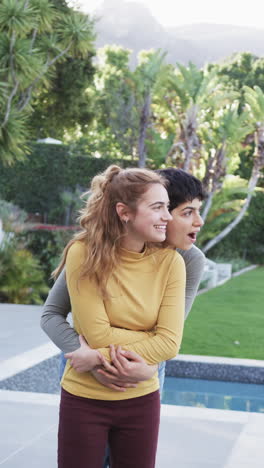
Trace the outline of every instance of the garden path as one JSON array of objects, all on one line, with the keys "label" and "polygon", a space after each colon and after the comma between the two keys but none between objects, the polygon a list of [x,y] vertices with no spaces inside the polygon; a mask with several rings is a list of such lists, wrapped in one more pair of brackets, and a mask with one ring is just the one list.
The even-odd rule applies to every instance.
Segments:
[{"label": "garden path", "polygon": [[[264,418],[263,414],[162,405],[161,427],[156,468],[174,468],[178,466],[183,468],[262,468],[264,456]],[[0,466],[6,468],[56,468],[56,439],[59,396],[45,393],[22,392],[14,390],[0,390],[0,412],[1,416],[0,435]],[[1,329],[0,334],[0,381],[28,368],[57,354],[59,350],[48,339],[39,327],[41,307],[35,306],[0,304]]]}]

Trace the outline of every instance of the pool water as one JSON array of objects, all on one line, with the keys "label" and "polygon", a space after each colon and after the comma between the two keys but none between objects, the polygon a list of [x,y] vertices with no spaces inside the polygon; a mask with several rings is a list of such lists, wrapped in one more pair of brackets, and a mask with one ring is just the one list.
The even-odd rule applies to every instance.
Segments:
[{"label": "pool water", "polygon": [[213,408],[238,411],[257,412],[264,413],[264,385],[243,383],[193,379],[170,377],[166,377],[164,387],[162,403],[171,405],[192,406],[207,408]]}]

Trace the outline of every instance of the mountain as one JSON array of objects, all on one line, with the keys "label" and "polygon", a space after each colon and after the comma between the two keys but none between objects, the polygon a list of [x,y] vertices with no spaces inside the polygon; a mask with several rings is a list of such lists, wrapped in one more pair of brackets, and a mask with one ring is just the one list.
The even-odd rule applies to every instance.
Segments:
[{"label": "mountain", "polygon": [[186,64],[191,61],[200,67],[207,62],[216,62],[237,52],[250,52],[258,56],[264,56],[264,29],[257,29],[237,26],[216,24],[197,24],[165,29],[155,18],[147,7],[134,1],[124,3],[123,0],[105,0],[100,9],[96,11],[97,48],[109,44],[117,44],[132,50],[131,61],[132,66],[135,65],[137,53],[143,49],[159,48],[167,52],[167,62],[174,64],[178,62]]},{"label": "mountain", "polygon": [[178,27],[170,30],[170,34],[174,35],[175,38],[182,38],[190,40],[196,47],[199,52],[199,56],[203,63],[218,61],[235,53],[240,52],[250,52],[258,56],[264,56],[264,29],[259,29],[255,28],[230,25],[212,24],[196,24]]}]

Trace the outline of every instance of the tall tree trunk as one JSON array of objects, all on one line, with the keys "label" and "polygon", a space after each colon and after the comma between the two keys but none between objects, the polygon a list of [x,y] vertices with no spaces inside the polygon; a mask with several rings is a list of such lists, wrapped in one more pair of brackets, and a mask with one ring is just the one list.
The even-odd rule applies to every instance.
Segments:
[{"label": "tall tree trunk", "polygon": [[184,126],[185,156],[183,166],[183,170],[188,171],[190,170],[190,166],[193,155],[193,151],[195,144],[198,139],[196,134],[197,128],[197,107],[198,106],[194,105],[187,110],[186,117],[186,122]]},{"label": "tall tree trunk", "polygon": [[213,197],[216,191],[221,189],[223,184],[225,173],[226,175],[226,165],[225,161],[226,149],[226,144],[227,143],[223,142],[220,148],[216,150],[214,154],[212,152],[209,158],[206,170],[206,173],[203,180],[203,188],[207,191],[208,195],[206,201],[202,214],[203,221],[205,221],[212,205]]},{"label": "tall tree trunk", "polygon": [[203,221],[205,221],[210,210],[212,204],[214,192],[210,192],[206,200],[205,205],[202,212],[202,217]]},{"label": "tall tree trunk", "polygon": [[211,191],[212,181],[212,175],[214,171],[214,166],[216,155],[216,151],[213,147],[210,152],[210,155],[207,161],[205,174],[203,179],[202,181],[203,187],[206,193],[208,193]]},{"label": "tall tree trunk", "polygon": [[145,143],[147,128],[148,128],[150,112],[151,102],[151,96],[150,91],[146,96],[144,104],[142,110],[140,120],[139,136],[138,145],[138,153],[139,161],[138,165],[140,168],[144,168],[146,163]]},{"label": "tall tree trunk", "polygon": [[4,233],[3,226],[1,218],[0,219],[0,246],[4,239]]},{"label": "tall tree trunk", "polygon": [[248,185],[248,194],[244,204],[241,210],[233,221],[229,225],[224,228],[222,232],[218,234],[215,238],[209,241],[202,249],[204,253],[205,253],[213,247],[229,234],[233,229],[237,226],[244,216],[249,206],[260,175],[260,171],[264,168],[264,125],[259,125],[259,126],[255,134],[255,139],[256,143],[255,148],[254,161],[251,176]]},{"label": "tall tree trunk", "polygon": [[193,104],[186,112],[185,121],[183,116],[179,124],[180,128],[180,135],[178,141],[172,145],[167,154],[165,158],[165,163],[167,163],[169,159],[172,159],[179,149],[183,156],[183,160],[182,169],[187,172],[190,170],[191,162],[193,158],[195,148],[199,150],[201,146],[197,134],[197,106]]},{"label": "tall tree trunk", "polygon": [[184,154],[185,156],[183,166],[183,170],[187,172],[189,171],[193,153],[193,148],[192,141],[191,137],[187,137],[185,143],[185,149]]}]

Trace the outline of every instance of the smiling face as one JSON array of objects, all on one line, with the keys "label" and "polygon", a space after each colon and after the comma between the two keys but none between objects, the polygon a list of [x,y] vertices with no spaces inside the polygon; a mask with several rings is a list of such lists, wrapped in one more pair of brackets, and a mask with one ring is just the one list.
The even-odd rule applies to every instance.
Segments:
[{"label": "smiling face", "polygon": [[190,202],[186,202],[181,204],[177,207],[171,211],[172,219],[168,224],[167,229],[166,239],[166,243],[177,248],[184,250],[189,250],[195,242],[197,234],[200,230],[204,223],[200,215],[200,209],[202,202],[197,198],[196,198]]},{"label": "smiling face", "polygon": [[146,192],[142,195],[137,203],[136,213],[131,211],[123,212],[122,217],[123,220],[128,220],[126,227],[127,234],[123,239],[122,246],[127,249],[140,252],[144,247],[145,242],[163,242],[166,237],[166,230],[168,222],[173,219],[168,210],[169,200],[167,190],[159,183],[157,184],[151,184]]}]

